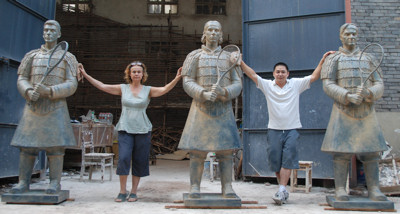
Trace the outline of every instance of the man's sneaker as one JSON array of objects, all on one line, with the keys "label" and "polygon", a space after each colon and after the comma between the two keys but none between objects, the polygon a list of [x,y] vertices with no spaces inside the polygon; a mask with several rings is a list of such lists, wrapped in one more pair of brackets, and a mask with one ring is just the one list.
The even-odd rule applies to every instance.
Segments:
[{"label": "man's sneaker", "polygon": [[288,192],[287,191],[283,192],[278,191],[272,198],[278,206],[279,205],[285,204],[289,196]]},{"label": "man's sneaker", "polygon": [[283,190],[285,198],[285,203],[288,199],[289,197],[289,192],[285,190],[284,192]]}]

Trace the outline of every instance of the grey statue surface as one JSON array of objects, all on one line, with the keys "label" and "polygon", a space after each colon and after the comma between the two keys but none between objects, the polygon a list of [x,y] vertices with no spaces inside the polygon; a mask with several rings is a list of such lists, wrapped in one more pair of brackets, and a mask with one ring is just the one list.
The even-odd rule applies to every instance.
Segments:
[{"label": "grey statue surface", "polygon": [[77,88],[78,83],[76,79],[77,67],[78,63],[75,57],[68,51],[63,60],[59,63],[55,69],[51,71],[41,85],[40,82],[46,70],[47,63],[51,52],[57,43],[57,39],[61,37],[61,29],[59,23],[54,20],[49,20],[45,22],[43,29],[43,36],[45,43],[40,49],[36,49],[29,52],[24,56],[18,69],[18,74],[17,87],[20,93],[26,100],[26,104],[24,108],[22,117],[16,130],[12,140],[11,145],[20,148],[19,177],[19,182],[10,192],[15,194],[29,191],[30,180],[36,157],[39,151],[44,150],[48,158],[50,184],[44,191],[48,194],[53,194],[59,192],[61,188],[60,182],[63,166],[63,158],[65,151],[65,147],[72,147],[76,146],[76,142],[72,129],[66,101],[66,97],[73,95]]},{"label": "grey statue surface", "polygon": [[[372,55],[364,53],[360,59],[361,52],[356,45],[358,33],[358,28],[353,24],[346,23],[340,27],[340,36],[343,46],[334,54],[328,56],[323,65],[321,76],[325,93],[334,100],[330,119],[321,150],[333,154],[334,164],[335,194],[336,201],[348,201],[349,197],[345,190],[346,183],[349,167],[349,162],[353,154],[356,154],[358,159],[363,163],[369,197],[372,201],[387,201],[386,195],[382,194],[379,188],[379,173],[378,162],[381,152],[387,149],[381,128],[378,123],[374,107],[374,101],[378,100],[383,95],[384,87],[380,68],[370,76],[363,88],[361,75],[365,77],[374,70],[373,62],[377,60]],[[359,68],[361,66],[366,73],[362,74]]]},{"label": "grey statue surface", "polygon": [[[222,41],[222,28],[220,23],[216,21],[209,21],[205,24],[203,35],[201,40],[203,44],[201,48],[193,51],[187,56],[184,62],[182,73],[183,79],[183,87],[186,93],[193,98],[190,110],[179,145],[178,149],[188,150],[190,155],[190,186],[189,198],[200,198],[200,186],[204,165],[204,161],[208,152],[215,152],[219,163],[221,178],[222,192],[222,196],[226,198],[232,198],[237,197],[231,185],[232,179],[233,151],[240,148],[240,144],[238,132],[232,108],[231,100],[240,95],[242,89],[240,76],[234,71],[229,72],[221,81],[219,85],[215,84],[218,78],[216,64],[218,55],[222,50],[220,44]],[[240,69],[237,65],[233,69]]]}]

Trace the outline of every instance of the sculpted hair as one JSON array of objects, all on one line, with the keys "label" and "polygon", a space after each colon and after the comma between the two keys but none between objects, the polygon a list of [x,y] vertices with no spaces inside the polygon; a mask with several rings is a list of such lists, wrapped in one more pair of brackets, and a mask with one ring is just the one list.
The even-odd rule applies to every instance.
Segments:
[{"label": "sculpted hair", "polygon": [[219,25],[220,30],[221,34],[218,44],[221,44],[223,41],[223,37],[222,26],[218,21],[214,20],[209,20],[211,21],[206,22],[204,26],[203,34],[201,40],[201,41],[204,45],[206,43],[206,39],[205,32],[207,31],[208,27],[211,23],[215,23]]},{"label": "sculpted hair", "polygon": [[132,83],[132,79],[130,77],[130,69],[134,66],[139,66],[143,68],[143,76],[141,82],[142,83],[146,82],[148,78],[147,68],[144,63],[138,61],[134,61],[127,65],[127,66],[124,72],[124,79],[128,84]]},{"label": "sculpted hair", "polygon": [[59,23],[55,20],[47,20],[44,24],[43,26],[48,25],[52,25],[56,26],[57,30],[57,33],[61,35],[61,27]]},{"label": "sculpted hair", "polygon": [[358,28],[355,24],[351,23],[346,23],[344,24],[340,27],[340,37],[341,39],[342,35],[347,28],[355,28],[358,35]]}]

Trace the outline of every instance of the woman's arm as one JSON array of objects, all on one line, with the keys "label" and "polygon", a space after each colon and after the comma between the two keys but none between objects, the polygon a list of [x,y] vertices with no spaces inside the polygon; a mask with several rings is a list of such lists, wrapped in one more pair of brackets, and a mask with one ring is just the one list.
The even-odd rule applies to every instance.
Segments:
[{"label": "woman's arm", "polygon": [[152,97],[158,97],[163,95],[167,93],[174,88],[174,86],[178,83],[181,78],[181,73],[182,67],[180,67],[177,71],[176,77],[169,83],[163,87],[151,87],[149,96]]},{"label": "woman's arm", "polygon": [[113,95],[120,95],[122,94],[121,90],[121,86],[118,84],[111,85],[109,84],[105,84],[98,80],[94,78],[87,74],[82,64],[80,62],[78,65],[78,72],[82,74],[84,78],[85,78],[94,86],[100,90]]}]

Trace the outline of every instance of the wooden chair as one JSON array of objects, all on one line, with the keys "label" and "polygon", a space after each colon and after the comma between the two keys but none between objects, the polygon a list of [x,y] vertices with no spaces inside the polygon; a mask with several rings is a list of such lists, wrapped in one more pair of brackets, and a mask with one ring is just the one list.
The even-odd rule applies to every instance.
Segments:
[{"label": "wooden chair", "polygon": [[[303,190],[307,193],[309,193],[311,191],[312,185],[312,169],[313,161],[299,161],[299,169],[294,169],[291,171],[290,180],[290,190],[291,192],[295,192],[297,190]],[[305,171],[305,185],[303,186],[298,185],[297,179],[298,171]]]},{"label": "wooden chair", "polygon": [[93,138],[93,131],[91,126],[87,127],[89,128],[84,128],[83,127],[81,136],[82,142],[82,147],[81,145],[82,152],[82,156],[80,176],[80,181],[83,181],[83,177],[85,170],[86,167],[89,166],[89,180],[93,180],[92,179],[93,166],[101,166],[101,182],[105,181],[104,180],[105,167],[110,167],[110,181],[112,180],[113,166],[113,158],[114,154],[112,153],[105,153],[95,152]]}]

